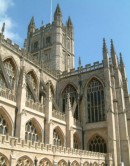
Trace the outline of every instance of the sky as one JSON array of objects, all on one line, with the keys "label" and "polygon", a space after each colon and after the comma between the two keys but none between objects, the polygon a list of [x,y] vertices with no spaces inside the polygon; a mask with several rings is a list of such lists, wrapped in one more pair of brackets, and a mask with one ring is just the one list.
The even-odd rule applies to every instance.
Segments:
[{"label": "sky", "polygon": [[[78,61],[79,55],[81,58],[81,62],[84,67],[87,64],[92,63],[96,61],[102,61],[102,41],[105,37],[107,45],[110,55],[110,40],[113,39],[117,56],[118,56],[121,51],[124,60],[129,86],[130,88],[130,0],[52,0],[52,13],[54,13],[57,4],[59,3],[62,12],[63,20],[64,25],[67,20],[68,16],[70,16],[73,23],[74,28],[75,62],[75,66],[78,67]],[[28,25],[32,16],[34,16],[37,29],[41,26],[43,19],[43,23],[46,24],[50,22],[51,0],[0,0],[0,30],[4,21],[5,23],[5,34],[4,32],[5,37],[13,40],[13,42],[18,44],[23,48],[24,39],[26,38],[27,30]]]}]

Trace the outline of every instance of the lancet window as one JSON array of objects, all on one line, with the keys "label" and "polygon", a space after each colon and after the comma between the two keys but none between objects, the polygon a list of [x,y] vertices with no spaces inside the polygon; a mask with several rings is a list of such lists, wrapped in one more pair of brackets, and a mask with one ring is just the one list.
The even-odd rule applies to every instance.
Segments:
[{"label": "lancet window", "polygon": [[61,135],[60,137],[59,131],[58,133],[55,129],[53,132],[53,143],[54,145],[61,146],[62,144]]},{"label": "lancet window", "polygon": [[11,62],[10,60],[6,60],[4,63],[4,67],[8,78],[10,84],[12,88],[14,88],[15,82],[15,71],[14,67]]},{"label": "lancet window", "polygon": [[63,107],[63,112],[65,112],[66,105],[67,101],[68,93],[70,96],[71,107],[72,105],[73,107],[74,101],[78,100],[77,99],[77,94],[76,90],[73,86],[69,84],[68,86],[67,84],[67,86],[64,90],[62,94],[63,100],[62,99]]},{"label": "lancet window", "polygon": [[28,140],[34,141],[38,141],[38,134],[36,129],[34,125],[30,120],[26,125],[25,130],[25,139]]},{"label": "lancet window", "polygon": [[89,141],[89,150],[92,151],[96,152],[105,153],[107,152],[106,144],[105,140],[101,137],[97,135],[93,138],[93,139]]},{"label": "lancet window", "polygon": [[4,134],[4,135],[8,134],[8,126],[6,122],[6,121],[2,115],[0,115],[0,134]]},{"label": "lancet window", "polygon": [[87,89],[87,98],[88,114],[88,122],[96,122],[105,120],[105,113],[104,98],[104,90],[103,86],[100,81],[99,81],[95,78],[93,78],[89,83]]}]

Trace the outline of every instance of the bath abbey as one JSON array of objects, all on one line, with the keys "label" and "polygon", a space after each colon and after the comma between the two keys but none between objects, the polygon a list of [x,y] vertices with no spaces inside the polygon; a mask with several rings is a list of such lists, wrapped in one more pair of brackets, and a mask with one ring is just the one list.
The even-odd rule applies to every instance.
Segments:
[{"label": "bath abbey", "polygon": [[111,45],[110,54],[108,54],[107,44],[103,38],[102,57],[102,62],[95,62],[82,67],[80,57],[78,69],[74,67],[74,28],[70,16],[64,25],[62,21],[62,12],[59,5],[57,5],[52,23],[44,25],[37,29],[35,25],[34,17],[30,20],[27,31],[27,35],[22,48],[15,44],[9,39],[4,37],[4,23],[0,36],[0,166],[89,166],[130,166],[130,145],[129,141],[130,129],[130,99],[124,63],[121,52],[118,59],[113,41],[112,39],[110,45]]}]

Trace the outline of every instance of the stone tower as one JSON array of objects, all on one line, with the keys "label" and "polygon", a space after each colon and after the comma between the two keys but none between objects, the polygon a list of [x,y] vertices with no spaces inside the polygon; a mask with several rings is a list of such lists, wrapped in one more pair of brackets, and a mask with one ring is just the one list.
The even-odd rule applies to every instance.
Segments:
[{"label": "stone tower", "polygon": [[62,22],[62,13],[59,4],[58,4],[55,11],[54,16],[54,21],[50,24],[44,25],[38,29],[35,28],[35,23],[34,18],[33,16],[31,20],[28,27],[27,39],[25,41],[25,47],[26,51],[30,53],[33,59],[37,60],[42,63],[47,67],[48,67],[53,70],[55,70],[59,72],[65,71],[69,71],[74,68],[74,49],[73,30],[73,26],[70,18],[69,16],[65,26]]}]

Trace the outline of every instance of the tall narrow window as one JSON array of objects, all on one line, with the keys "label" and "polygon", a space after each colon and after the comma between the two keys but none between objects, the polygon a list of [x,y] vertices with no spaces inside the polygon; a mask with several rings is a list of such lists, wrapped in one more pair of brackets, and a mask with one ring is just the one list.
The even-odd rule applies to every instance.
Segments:
[{"label": "tall narrow window", "polygon": [[8,134],[8,126],[6,122],[6,121],[2,115],[0,115],[0,134],[5,134],[3,135]]},{"label": "tall narrow window", "polygon": [[38,136],[37,131],[35,127],[31,121],[30,121],[26,124],[25,131],[25,140],[38,141]]},{"label": "tall narrow window", "polygon": [[59,146],[63,146],[63,142],[62,137],[60,134],[60,132],[59,132],[55,129],[54,128],[53,135],[53,144]]},{"label": "tall narrow window", "polygon": [[63,101],[62,99],[63,107],[63,112],[65,112],[65,111],[67,100],[68,92],[70,96],[71,107],[72,105],[73,107],[74,101],[78,100],[77,99],[77,94],[76,90],[73,86],[69,84],[70,85],[67,85],[62,94]]},{"label": "tall narrow window", "polygon": [[73,136],[73,145],[74,149],[79,149],[80,147],[80,141],[78,135],[75,133]]},{"label": "tall narrow window", "polygon": [[100,81],[99,81],[95,78],[93,78],[89,83],[87,89],[87,98],[88,114],[88,120],[90,123],[93,122],[104,121],[105,119],[105,113],[104,98],[104,91],[103,86]]},{"label": "tall narrow window", "polygon": [[10,84],[12,88],[14,88],[15,78],[15,70],[13,64],[12,64],[10,59],[5,61],[4,62],[4,66],[8,79]]},{"label": "tall narrow window", "polygon": [[92,137],[94,138],[89,141],[89,150],[91,151],[103,153],[107,153],[106,143],[104,139],[101,137],[97,135],[94,137]]}]

